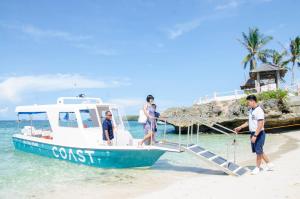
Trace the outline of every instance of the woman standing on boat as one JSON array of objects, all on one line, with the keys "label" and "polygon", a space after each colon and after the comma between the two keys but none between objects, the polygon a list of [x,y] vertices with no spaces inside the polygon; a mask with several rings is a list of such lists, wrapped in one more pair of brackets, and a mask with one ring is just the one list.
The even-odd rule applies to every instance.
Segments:
[{"label": "woman standing on boat", "polygon": [[145,135],[143,140],[140,143],[139,141],[139,146],[143,145],[146,141],[151,144],[152,143],[155,130],[156,122],[155,114],[155,110],[152,105],[153,103],[154,105],[154,98],[152,95],[148,95],[146,99],[146,102],[143,108],[143,111],[145,115],[147,118],[146,122],[143,127],[144,127],[144,131]]}]

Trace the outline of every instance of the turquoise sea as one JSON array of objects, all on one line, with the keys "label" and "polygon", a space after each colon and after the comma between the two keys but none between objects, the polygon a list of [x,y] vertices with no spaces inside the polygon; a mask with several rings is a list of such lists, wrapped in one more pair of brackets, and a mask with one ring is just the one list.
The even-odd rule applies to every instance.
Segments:
[{"label": "turquoise sea", "polygon": [[[175,177],[196,175],[209,172],[210,166],[200,161],[195,157],[186,153],[166,153],[153,167],[146,169],[102,169],[89,167],[70,163],[58,160],[46,158],[15,150],[12,143],[12,135],[18,131],[18,124],[14,121],[0,121],[0,198],[44,198],[40,195],[47,196],[60,193],[60,190],[70,190],[70,186],[77,189],[84,186],[94,190],[97,186],[97,191],[101,192],[101,187],[106,187],[104,192],[118,185],[119,186],[137,183],[137,186],[143,186],[145,179],[151,179],[156,180],[154,176],[163,176],[167,179],[172,179]],[[199,143],[203,146],[215,152],[227,157],[227,150],[229,150],[229,158],[233,159],[231,142],[232,138],[224,135],[216,134],[201,134],[199,137]],[[244,153],[250,154],[248,135],[238,135],[237,160],[242,161],[245,157]],[[137,138],[143,138],[143,133],[142,126],[136,122],[128,122],[128,127],[133,136]],[[167,126],[167,132],[166,136],[168,140],[178,141],[178,137],[172,126]],[[160,139],[163,135],[164,125],[159,125],[157,138]],[[182,135],[182,140],[187,141],[187,135]],[[196,135],[193,135],[192,142],[196,143]],[[46,125],[41,122],[41,126]],[[228,142],[230,147],[227,147]]]}]

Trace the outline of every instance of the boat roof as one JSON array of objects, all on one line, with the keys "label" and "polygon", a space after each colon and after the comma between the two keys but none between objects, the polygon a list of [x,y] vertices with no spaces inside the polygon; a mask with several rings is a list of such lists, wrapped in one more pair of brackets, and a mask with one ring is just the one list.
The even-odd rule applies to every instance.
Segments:
[{"label": "boat roof", "polygon": [[[99,98],[90,98],[86,97],[82,98],[78,97],[61,97],[57,99],[57,103],[55,104],[41,105],[33,104],[35,105],[17,106],[15,112],[18,114],[38,114],[47,112],[49,110],[55,109],[63,111],[72,111],[80,109],[82,110],[95,108],[97,106],[102,106],[117,107],[115,104],[105,103]],[[67,103],[67,101],[71,101],[71,103]]]}]

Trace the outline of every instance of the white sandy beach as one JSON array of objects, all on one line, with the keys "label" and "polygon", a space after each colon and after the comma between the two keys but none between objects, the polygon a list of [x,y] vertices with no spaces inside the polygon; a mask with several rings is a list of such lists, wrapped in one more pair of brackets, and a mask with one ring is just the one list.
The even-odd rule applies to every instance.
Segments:
[{"label": "white sandy beach", "polygon": [[[273,162],[276,166],[274,171],[262,172],[255,176],[248,174],[241,177],[236,177],[220,175],[207,175],[205,176],[201,175],[174,183],[163,189],[152,193],[146,193],[135,198],[149,199],[156,198],[208,198],[212,199],[219,198],[229,198],[233,199],[238,198],[250,199],[257,198],[269,198],[271,199],[276,198],[280,199],[285,198],[294,199],[299,198],[300,192],[300,149],[299,145],[300,139],[300,131],[293,131],[284,135],[290,138],[288,142],[279,147],[277,152],[270,155],[274,160]],[[249,165],[254,165],[254,161]]]},{"label": "white sandy beach", "polygon": [[[212,199],[219,198],[242,198],[246,199],[261,198],[278,198],[280,199],[285,198],[294,199],[299,198],[300,192],[300,143],[300,130],[286,133],[274,135],[280,140],[275,139],[271,142],[266,143],[266,152],[268,152],[275,165],[275,170],[271,172],[262,172],[255,176],[248,174],[241,177],[236,177],[227,175],[217,169],[199,161],[199,167],[177,167],[173,165],[169,165],[168,169],[164,170],[149,169],[135,170],[137,176],[127,175],[132,179],[123,181],[126,176],[127,171],[123,170],[119,179],[115,178],[114,183],[110,183],[104,186],[96,180],[91,182],[87,181],[75,182],[77,181],[68,182],[55,186],[53,185],[49,186],[49,190],[41,190],[33,194],[27,195],[23,198],[73,198],[100,198],[145,199],[162,198],[166,199],[171,198],[208,198]],[[255,166],[254,156],[250,152],[245,155],[245,161],[239,161],[242,166]],[[106,180],[111,181],[111,179]]]}]

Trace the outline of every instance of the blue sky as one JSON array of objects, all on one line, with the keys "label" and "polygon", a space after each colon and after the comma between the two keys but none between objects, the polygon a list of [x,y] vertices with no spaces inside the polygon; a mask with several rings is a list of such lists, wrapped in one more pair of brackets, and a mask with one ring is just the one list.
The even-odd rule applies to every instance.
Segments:
[{"label": "blue sky", "polygon": [[181,0],[150,1],[134,0],[128,1],[124,0],[100,1],[93,0],[61,1],[29,1],[1,0],[0,5],[0,119],[13,119],[15,105],[54,103],[59,96],[75,96],[79,93],[85,93],[89,96],[99,96],[105,101],[114,102],[122,105],[128,114],[135,114],[141,106],[146,95],[150,93],[154,95],[160,110],[173,106],[187,106],[192,104],[194,100],[204,95],[211,94],[215,91],[230,91],[238,88],[245,80],[245,71],[241,63],[242,59],[246,52],[237,40],[250,27],[258,27],[265,35],[271,35],[275,38],[267,47],[280,49],[279,41],[286,46],[290,39],[300,34],[299,13],[300,2],[296,0]]}]

